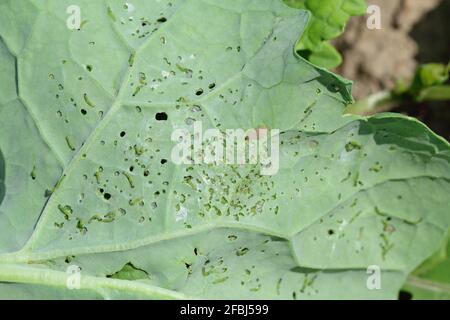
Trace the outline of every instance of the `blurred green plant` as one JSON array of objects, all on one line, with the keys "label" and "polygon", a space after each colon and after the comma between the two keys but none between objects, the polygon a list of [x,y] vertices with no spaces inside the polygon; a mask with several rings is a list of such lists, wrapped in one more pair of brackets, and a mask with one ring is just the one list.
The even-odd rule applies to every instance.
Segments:
[{"label": "blurred green plant", "polygon": [[447,239],[443,244],[440,250],[431,257],[425,262],[409,276],[403,290],[411,295],[411,299],[443,299],[450,300],[450,232]]},{"label": "blurred green plant", "polygon": [[401,95],[405,94],[408,95],[418,102],[434,100],[450,100],[450,85],[445,85],[445,84],[449,78],[450,68],[450,63],[447,65],[431,63],[419,67],[412,83],[410,87],[403,87],[399,84],[395,90],[397,95]]},{"label": "blurred green plant", "polygon": [[393,109],[405,101],[423,102],[428,101],[441,101],[450,100],[450,85],[448,83],[450,72],[450,64],[429,63],[419,66],[412,81],[408,82],[401,80],[398,81],[392,90],[382,91],[369,96],[351,105],[346,109],[346,113],[365,115],[373,114],[384,111],[388,111]]},{"label": "blurred green plant", "polygon": [[339,52],[333,46],[329,41],[336,38],[342,34],[348,21],[351,16],[363,15],[366,11],[366,0],[283,0],[287,5],[296,8],[309,10],[312,14],[306,31],[297,44],[296,49],[301,56],[315,65],[329,69],[339,66],[342,62],[342,58]]}]

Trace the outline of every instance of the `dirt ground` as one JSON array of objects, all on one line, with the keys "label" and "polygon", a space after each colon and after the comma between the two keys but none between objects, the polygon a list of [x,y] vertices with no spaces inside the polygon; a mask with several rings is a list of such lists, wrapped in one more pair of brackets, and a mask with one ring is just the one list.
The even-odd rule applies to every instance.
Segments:
[{"label": "dirt ground", "polygon": [[[366,25],[367,17],[356,17],[351,20],[344,35],[335,42],[337,46],[344,56],[344,63],[336,71],[342,75],[355,81],[354,96],[358,99],[382,90],[392,88],[397,80],[401,79],[406,80],[412,77],[418,64],[433,62],[449,63],[450,57],[450,0],[367,0],[368,4],[374,4],[379,6],[381,10],[382,30],[369,30]],[[450,102],[446,103],[429,103],[419,104],[409,103],[395,111],[404,113],[419,118],[439,134],[450,140]]]}]

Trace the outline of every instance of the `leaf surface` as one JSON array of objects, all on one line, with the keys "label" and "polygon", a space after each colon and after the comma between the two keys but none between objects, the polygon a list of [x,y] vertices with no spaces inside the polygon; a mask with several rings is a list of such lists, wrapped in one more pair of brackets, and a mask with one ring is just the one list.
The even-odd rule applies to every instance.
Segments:
[{"label": "leaf surface", "polygon": [[[277,0],[247,1],[243,0],[135,1],[128,5],[114,1],[79,1],[83,23],[78,30],[69,30],[66,25],[68,1],[3,1],[0,5],[0,91],[0,165],[4,194],[0,207],[0,298],[239,298],[247,299],[368,298],[395,298],[408,273],[438,248],[450,224],[446,198],[450,190],[449,144],[414,119],[393,115],[364,118],[341,115],[352,99],[349,82],[314,66],[294,54],[295,43],[307,24],[309,13],[287,7]],[[170,161],[175,128],[191,130],[195,120],[202,121],[203,129],[272,128],[281,130],[280,169],[278,175],[262,176],[258,165],[176,165]],[[367,289],[367,268],[377,264],[382,270],[382,290]],[[80,290],[67,290],[68,266],[81,267]]]}]

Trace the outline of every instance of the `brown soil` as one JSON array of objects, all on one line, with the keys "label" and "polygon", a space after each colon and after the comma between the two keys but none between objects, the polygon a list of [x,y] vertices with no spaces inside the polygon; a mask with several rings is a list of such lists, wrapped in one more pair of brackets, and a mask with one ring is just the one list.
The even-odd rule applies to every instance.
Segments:
[{"label": "brown soil", "polygon": [[[449,63],[450,58],[450,0],[367,0],[368,4],[374,4],[379,6],[381,10],[382,30],[369,30],[366,25],[367,17],[356,17],[351,20],[344,35],[335,42],[344,57],[344,64],[336,71],[345,77],[355,81],[354,90],[354,96],[359,99],[379,91],[392,88],[397,80],[406,80],[411,79],[418,64],[433,62]],[[419,118],[437,132],[450,140],[450,103],[409,104],[397,110]]]}]

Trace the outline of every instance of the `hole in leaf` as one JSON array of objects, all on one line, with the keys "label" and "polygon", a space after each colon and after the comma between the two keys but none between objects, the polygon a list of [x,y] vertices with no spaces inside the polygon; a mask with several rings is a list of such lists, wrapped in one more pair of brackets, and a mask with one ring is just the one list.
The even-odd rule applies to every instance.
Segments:
[{"label": "hole in leaf", "polygon": [[155,119],[158,121],[165,121],[169,118],[168,117],[167,113],[163,112],[159,113],[158,112],[155,116]]},{"label": "hole in leaf", "polygon": [[130,262],[129,262],[123,266],[122,269],[112,274],[105,276],[108,278],[124,280],[133,280],[146,279],[150,278],[148,272],[135,266]]}]

